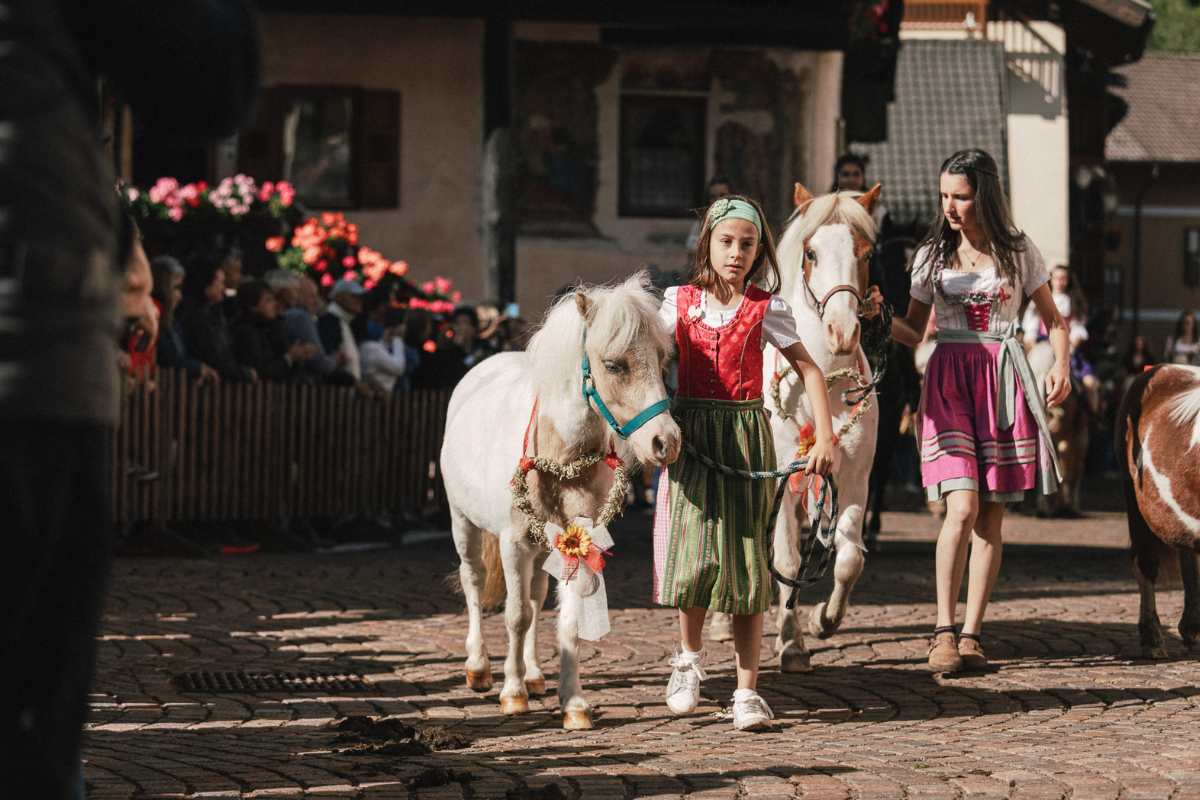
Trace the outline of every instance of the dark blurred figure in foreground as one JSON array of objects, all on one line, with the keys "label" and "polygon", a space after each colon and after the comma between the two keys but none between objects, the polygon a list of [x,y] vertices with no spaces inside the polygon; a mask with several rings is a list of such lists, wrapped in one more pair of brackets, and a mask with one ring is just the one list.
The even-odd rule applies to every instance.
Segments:
[{"label": "dark blurred figure in foreground", "polygon": [[0,573],[3,643],[12,677],[0,695],[0,797],[52,800],[77,796],[81,737],[110,552],[109,441],[118,413],[117,337],[122,333],[121,316],[134,316],[149,302],[149,278],[133,280],[120,304],[122,276],[132,242],[132,227],[122,222],[113,176],[99,139],[97,87],[102,74],[131,106],[145,129],[167,135],[211,138],[231,134],[248,111],[258,83],[259,47],[255,20],[239,0],[93,3],[82,0],[0,0],[0,442],[0,512],[7,550]]}]

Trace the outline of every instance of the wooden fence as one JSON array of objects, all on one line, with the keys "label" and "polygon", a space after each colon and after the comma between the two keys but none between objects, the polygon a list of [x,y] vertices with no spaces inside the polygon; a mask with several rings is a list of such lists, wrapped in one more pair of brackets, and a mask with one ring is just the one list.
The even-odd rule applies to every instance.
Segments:
[{"label": "wooden fence", "polygon": [[252,519],[419,510],[440,491],[437,464],[449,392],[422,391],[388,398],[366,397],[349,387],[306,386],[266,383],[196,386],[182,370],[160,370],[153,385],[139,384],[124,394],[113,450],[114,522]]}]

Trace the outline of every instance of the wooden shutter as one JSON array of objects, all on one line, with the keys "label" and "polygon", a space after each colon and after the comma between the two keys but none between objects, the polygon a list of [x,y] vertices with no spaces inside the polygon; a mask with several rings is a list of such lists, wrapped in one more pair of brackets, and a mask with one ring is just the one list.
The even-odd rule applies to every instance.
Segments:
[{"label": "wooden shutter", "polygon": [[355,156],[360,192],[360,206],[364,208],[395,208],[399,206],[400,138],[400,93],[395,91],[365,90],[361,93],[359,133]]}]

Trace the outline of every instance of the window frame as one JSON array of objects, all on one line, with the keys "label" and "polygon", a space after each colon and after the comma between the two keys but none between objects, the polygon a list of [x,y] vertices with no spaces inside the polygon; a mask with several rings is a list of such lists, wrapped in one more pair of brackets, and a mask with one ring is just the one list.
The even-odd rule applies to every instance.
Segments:
[{"label": "window frame", "polygon": [[[617,192],[619,217],[628,218],[683,220],[692,217],[692,207],[700,201],[705,187],[708,157],[708,97],[706,93],[686,92],[659,92],[631,91],[621,93],[618,112],[618,181]],[[627,109],[633,105],[646,105],[650,104],[688,106],[700,112],[701,126],[693,178],[693,196],[690,202],[676,213],[665,208],[653,208],[635,205],[626,193],[632,171],[629,162],[633,146],[627,141],[626,118]]]}]

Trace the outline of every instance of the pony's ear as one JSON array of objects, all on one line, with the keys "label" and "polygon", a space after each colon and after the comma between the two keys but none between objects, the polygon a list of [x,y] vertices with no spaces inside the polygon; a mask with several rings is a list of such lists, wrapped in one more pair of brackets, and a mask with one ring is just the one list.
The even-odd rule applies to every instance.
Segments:
[{"label": "pony's ear", "polygon": [[880,198],[881,190],[881,183],[876,183],[870,190],[857,198],[857,201],[869,214],[873,212],[875,206]]},{"label": "pony's ear", "polygon": [[813,200],[813,196],[801,182],[794,182],[793,197],[794,206],[798,208]]},{"label": "pony's ear", "polygon": [[594,309],[594,304],[583,291],[576,291],[575,296],[575,300],[576,306],[581,316],[585,321],[589,319]]}]

